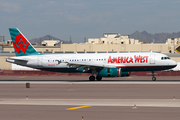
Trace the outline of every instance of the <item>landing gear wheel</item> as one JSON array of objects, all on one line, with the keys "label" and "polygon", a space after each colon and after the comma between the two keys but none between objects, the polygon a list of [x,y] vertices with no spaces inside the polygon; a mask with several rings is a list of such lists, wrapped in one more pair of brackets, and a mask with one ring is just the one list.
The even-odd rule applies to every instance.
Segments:
[{"label": "landing gear wheel", "polygon": [[89,79],[91,81],[95,81],[95,76],[90,76]]},{"label": "landing gear wheel", "polygon": [[152,80],[155,81],[156,81],[156,77],[153,76],[155,76],[154,71],[150,71],[152,72]]},{"label": "landing gear wheel", "polygon": [[152,80],[155,81],[156,81],[156,77],[152,77]]},{"label": "landing gear wheel", "polygon": [[102,77],[96,76],[96,80],[99,81],[103,80],[102,79]]}]

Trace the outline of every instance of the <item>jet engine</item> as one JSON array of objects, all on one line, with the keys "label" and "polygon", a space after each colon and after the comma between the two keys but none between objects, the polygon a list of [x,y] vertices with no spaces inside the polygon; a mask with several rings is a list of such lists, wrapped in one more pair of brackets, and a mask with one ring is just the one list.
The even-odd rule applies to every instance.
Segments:
[{"label": "jet engine", "polygon": [[98,71],[98,76],[101,77],[121,77],[130,76],[130,72],[123,72],[122,73],[121,68],[104,68]]}]

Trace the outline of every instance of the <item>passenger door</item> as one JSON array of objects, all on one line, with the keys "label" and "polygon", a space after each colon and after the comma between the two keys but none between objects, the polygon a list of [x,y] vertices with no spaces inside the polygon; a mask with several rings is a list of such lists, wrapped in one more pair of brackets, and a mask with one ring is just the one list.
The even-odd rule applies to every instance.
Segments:
[{"label": "passenger door", "polygon": [[150,64],[155,64],[155,54],[150,54]]}]

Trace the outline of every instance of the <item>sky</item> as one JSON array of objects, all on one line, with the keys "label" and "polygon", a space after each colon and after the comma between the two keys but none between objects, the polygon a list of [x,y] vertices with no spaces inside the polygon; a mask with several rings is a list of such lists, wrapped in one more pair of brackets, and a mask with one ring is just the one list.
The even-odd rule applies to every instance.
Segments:
[{"label": "sky", "polygon": [[14,27],[19,28],[24,35],[29,39],[38,38],[49,34],[60,39],[69,41],[71,35],[72,42],[76,42],[79,43],[84,41],[84,37],[89,38],[99,38],[103,36],[103,33],[118,33],[128,35],[133,33],[137,30],[141,32],[145,30],[150,33],[171,33],[180,31],[180,0],[0,0],[0,35],[5,35],[5,39],[8,40],[10,39],[8,28]]}]

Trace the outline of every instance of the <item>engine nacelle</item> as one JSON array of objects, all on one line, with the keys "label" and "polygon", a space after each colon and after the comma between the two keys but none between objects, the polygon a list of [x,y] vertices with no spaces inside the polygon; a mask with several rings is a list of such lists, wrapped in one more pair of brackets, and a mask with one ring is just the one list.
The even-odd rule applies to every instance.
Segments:
[{"label": "engine nacelle", "polygon": [[98,76],[101,77],[119,77],[130,76],[130,72],[123,72],[122,73],[121,68],[104,68],[100,70],[99,69]]}]

